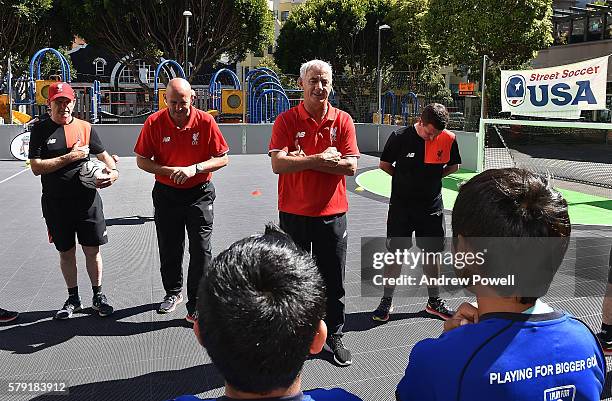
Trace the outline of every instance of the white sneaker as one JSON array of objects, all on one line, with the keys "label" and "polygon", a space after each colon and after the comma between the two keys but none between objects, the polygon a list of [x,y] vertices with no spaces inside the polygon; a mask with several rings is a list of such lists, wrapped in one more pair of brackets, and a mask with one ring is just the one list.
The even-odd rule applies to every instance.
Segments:
[{"label": "white sneaker", "polygon": [[183,302],[183,297],[180,293],[177,295],[166,295],[160,305],[157,311],[160,314],[164,314],[172,312],[175,310],[177,305]]}]

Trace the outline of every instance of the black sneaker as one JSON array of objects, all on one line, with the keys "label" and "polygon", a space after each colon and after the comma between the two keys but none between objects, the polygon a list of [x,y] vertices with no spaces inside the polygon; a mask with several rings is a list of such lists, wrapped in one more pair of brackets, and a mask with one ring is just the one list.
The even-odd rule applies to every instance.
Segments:
[{"label": "black sneaker", "polygon": [[72,316],[74,312],[78,312],[82,310],[82,306],[80,298],[74,299],[68,298],[68,299],[63,306],[62,309],[58,310],[55,315],[55,319],[63,320],[68,319]]},{"label": "black sneaker", "polygon": [[612,356],[612,336],[607,333],[606,333],[601,332],[597,334],[597,337],[601,345],[605,355],[608,356]]},{"label": "black sneaker", "polygon": [[444,320],[448,320],[454,315],[455,311],[448,309],[445,304],[444,300],[438,297],[439,298],[430,298],[427,304],[426,308],[426,312],[432,315],[437,316]]},{"label": "black sneaker", "polygon": [[336,363],[341,366],[347,366],[352,364],[352,360],[351,353],[343,344],[341,335],[334,334],[328,337],[324,347],[325,350],[333,354],[333,358]]},{"label": "black sneaker", "polygon": [[389,320],[390,312],[394,311],[393,310],[392,301],[392,297],[382,297],[379,305],[372,315],[373,320],[381,322],[385,322]]},{"label": "black sneaker", "polygon": [[195,324],[197,322],[198,318],[198,312],[199,311],[195,310],[191,312],[188,311],[187,316],[186,314],[185,320],[191,324]]},{"label": "black sneaker", "polygon": [[4,323],[13,321],[14,320],[19,316],[19,313],[14,311],[10,311],[0,308],[0,323]]},{"label": "black sneaker", "polygon": [[164,314],[172,312],[175,310],[177,305],[183,301],[183,297],[180,293],[176,295],[170,294],[166,295],[160,305],[157,311],[160,314]]},{"label": "black sneaker", "polygon": [[106,297],[103,293],[99,293],[94,295],[92,301],[92,309],[98,311],[99,316],[104,317],[111,315],[114,311],[114,308],[110,305],[109,305]]}]

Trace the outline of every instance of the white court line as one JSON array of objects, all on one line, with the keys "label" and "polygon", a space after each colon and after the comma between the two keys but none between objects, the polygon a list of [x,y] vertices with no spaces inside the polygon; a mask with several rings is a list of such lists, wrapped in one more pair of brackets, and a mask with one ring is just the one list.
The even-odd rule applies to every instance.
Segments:
[{"label": "white court line", "polygon": [[1,181],[0,180],[0,184],[4,183],[4,182],[8,181],[13,178],[22,173],[29,170],[29,168],[25,168],[24,170],[20,171],[5,179]]}]

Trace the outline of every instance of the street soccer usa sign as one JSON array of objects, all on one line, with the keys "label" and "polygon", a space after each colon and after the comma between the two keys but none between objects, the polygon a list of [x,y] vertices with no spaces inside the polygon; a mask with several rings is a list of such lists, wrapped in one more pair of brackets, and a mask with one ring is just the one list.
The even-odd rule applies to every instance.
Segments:
[{"label": "street soccer usa sign", "polygon": [[540,112],[545,113],[564,111],[599,110],[606,108],[606,85],[608,62],[608,56],[567,65],[531,70],[509,71],[501,70],[502,111],[520,115],[522,111],[529,114]]}]

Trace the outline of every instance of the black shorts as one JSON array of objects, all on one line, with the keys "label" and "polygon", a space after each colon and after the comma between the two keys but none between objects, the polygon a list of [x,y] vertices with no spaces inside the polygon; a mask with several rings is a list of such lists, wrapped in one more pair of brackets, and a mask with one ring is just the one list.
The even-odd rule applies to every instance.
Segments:
[{"label": "black shorts", "polygon": [[431,213],[425,212],[421,209],[391,205],[389,207],[387,222],[387,249],[392,252],[398,249],[408,249],[412,247],[412,234],[415,233],[417,246],[423,250],[434,252],[439,252],[444,249],[445,241],[445,222],[443,210]]},{"label": "black shorts", "polygon": [[48,229],[49,241],[53,243],[58,251],[65,252],[75,246],[75,233],[78,239],[79,244],[86,246],[98,246],[108,242],[105,220],[102,201],[97,191],[93,190],[74,198],[53,198],[43,194],[41,201],[43,214]]}]

